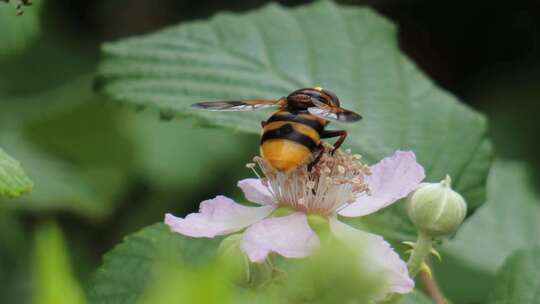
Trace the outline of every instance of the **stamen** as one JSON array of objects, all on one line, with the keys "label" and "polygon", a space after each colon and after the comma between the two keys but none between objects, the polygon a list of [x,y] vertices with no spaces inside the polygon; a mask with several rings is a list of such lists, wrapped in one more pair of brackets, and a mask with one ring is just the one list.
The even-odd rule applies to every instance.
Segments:
[{"label": "stamen", "polygon": [[244,166],[246,166],[246,168],[251,169],[258,178],[262,180],[261,176],[258,173],[255,168],[256,164],[254,163],[248,163]]},{"label": "stamen", "polygon": [[258,175],[252,163],[245,166],[252,169],[258,177],[262,179],[264,184],[269,190],[278,204],[288,206],[305,212],[332,215],[354,201],[357,196],[363,193],[370,193],[364,177],[370,174],[369,167],[359,161],[360,156],[348,150],[344,152],[338,150],[332,155],[333,147],[324,143],[324,150],[318,164],[308,171],[308,164],[312,161],[313,157],[304,164],[289,172],[284,172],[274,169],[269,162],[260,157],[255,157],[254,162],[258,164],[264,178]]}]

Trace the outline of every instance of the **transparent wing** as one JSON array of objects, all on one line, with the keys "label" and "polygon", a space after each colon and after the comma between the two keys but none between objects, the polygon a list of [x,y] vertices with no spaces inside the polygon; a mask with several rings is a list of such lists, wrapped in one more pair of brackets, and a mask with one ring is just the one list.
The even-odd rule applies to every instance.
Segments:
[{"label": "transparent wing", "polygon": [[359,121],[362,117],[358,114],[352,111],[346,109],[334,107],[329,106],[321,102],[317,103],[313,102],[317,107],[308,108],[308,112],[313,115],[330,121],[345,122],[354,122]]},{"label": "transparent wing", "polygon": [[280,106],[282,101],[283,100],[244,100],[242,101],[226,101],[206,102],[202,102],[193,104],[192,107],[198,109],[202,109],[212,111],[248,111]]}]

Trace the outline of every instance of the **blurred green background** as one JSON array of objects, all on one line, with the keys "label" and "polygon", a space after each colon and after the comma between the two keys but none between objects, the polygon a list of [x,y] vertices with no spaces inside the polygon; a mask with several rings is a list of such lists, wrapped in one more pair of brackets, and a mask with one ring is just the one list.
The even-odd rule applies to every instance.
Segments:
[{"label": "blurred green background", "polygon": [[[0,303],[26,303],[32,299],[34,263],[33,248],[39,253],[40,240],[34,238],[34,229],[54,219],[63,230],[76,278],[85,285],[101,261],[101,257],[126,235],[161,220],[165,211],[181,215],[195,209],[201,200],[222,193],[235,197],[240,195],[232,181],[252,175],[244,166],[258,150],[256,137],[219,129],[200,128],[192,119],[177,117],[170,120],[151,109],[135,110],[110,101],[92,92],[92,81],[98,60],[99,45],[103,42],[149,32],[179,22],[209,17],[220,11],[245,11],[262,6],[269,1],[250,0],[230,1],[134,0],[54,1],[37,1],[14,23],[15,9],[0,2],[0,144],[7,152],[21,161],[36,186],[32,193],[15,200],[5,200],[0,203]],[[461,1],[382,0],[378,1],[337,1],[344,4],[369,5],[398,24],[401,47],[435,82],[488,116],[497,157],[523,161],[531,169],[533,182],[540,186],[540,144],[538,140],[540,125],[536,116],[540,113],[540,6],[537,1]],[[453,287],[451,274],[442,281],[453,297],[466,299],[468,291]],[[289,7],[309,1],[277,1]],[[452,260],[445,267],[452,270]]]}]

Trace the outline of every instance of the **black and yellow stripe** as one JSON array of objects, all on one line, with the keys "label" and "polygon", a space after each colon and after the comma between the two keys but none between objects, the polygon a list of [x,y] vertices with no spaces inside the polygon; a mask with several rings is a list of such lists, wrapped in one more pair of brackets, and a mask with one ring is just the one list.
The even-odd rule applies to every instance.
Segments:
[{"label": "black and yellow stripe", "polygon": [[[319,136],[307,135],[300,130],[299,125],[294,125],[297,123],[292,123],[286,122],[282,123],[280,122],[278,127],[272,129],[264,132],[261,140],[261,144],[268,140],[278,139],[281,140],[288,140],[302,145],[311,151],[315,150],[318,145],[320,141]],[[273,127],[277,124],[270,124],[270,127]],[[306,132],[309,134],[310,132]]]},{"label": "black and yellow stripe", "polygon": [[319,133],[322,132],[327,122],[312,115],[305,113],[293,113],[286,111],[278,111],[271,116],[267,121],[267,123],[270,123],[278,121],[286,121],[293,122],[309,126],[315,130]]},{"label": "black and yellow stripe", "polygon": [[320,134],[324,129],[327,122],[312,115],[306,112],[291,112],[282,110],[275,113],[267,120],[263,130],[261,141],[261,155],[271,163],[277,170],[286,171],[295,168],[306,161],[310,157],[311,153],[319,147],[321,141]]}]

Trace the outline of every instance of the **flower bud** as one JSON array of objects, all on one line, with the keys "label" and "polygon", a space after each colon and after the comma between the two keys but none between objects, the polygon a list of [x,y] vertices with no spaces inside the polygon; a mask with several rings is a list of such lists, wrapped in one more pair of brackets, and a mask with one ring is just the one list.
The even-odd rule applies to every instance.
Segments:
[{"label": "flower bud", "polygon": [[445,179],[439,183],[422,183],[417,190],[408,197],[407,208],[408,215],[411,220],[419,231],[433,237],[439,237],[449,235],[456,231],[464,219],[466,214],[467,208],[466,202],[460,194],[451,189],[451,178],[447,175]]}]

